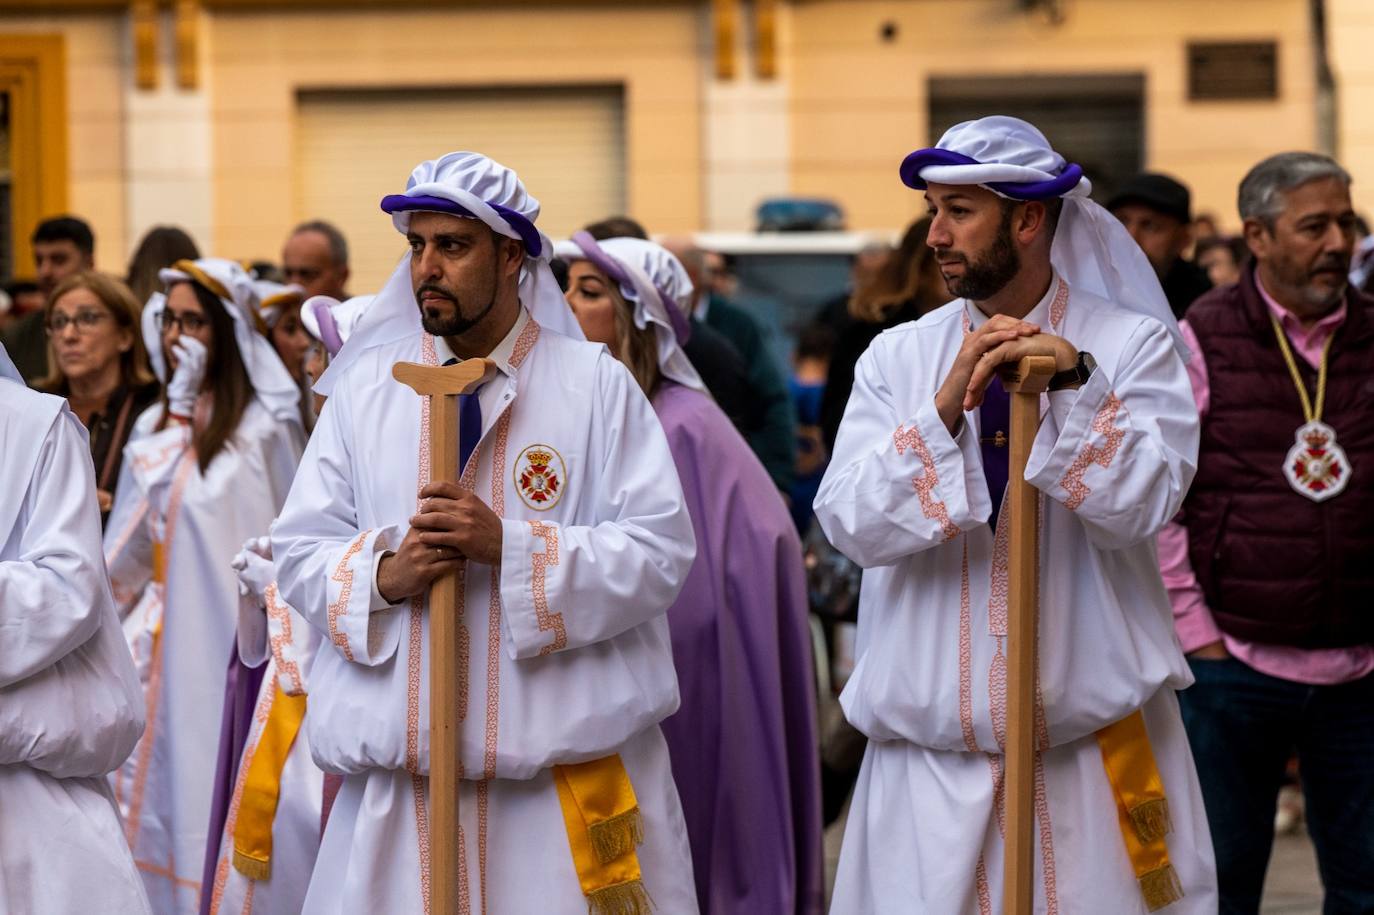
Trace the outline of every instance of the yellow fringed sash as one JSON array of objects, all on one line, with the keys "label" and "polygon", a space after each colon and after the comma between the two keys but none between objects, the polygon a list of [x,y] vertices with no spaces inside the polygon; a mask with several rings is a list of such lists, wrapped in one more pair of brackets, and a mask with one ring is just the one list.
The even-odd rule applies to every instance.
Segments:
[{"label": "yellow fringed sash", "polygon": [[635,848],[643,842],[643,823],[631,783],[619,754],[579,764],[556,766],[553,771],[574,865],[583,893],[588,898],[589,915],[650,915],[652,903],[644,886]]},{"label": "yellow fringed sash", "polygon": [[1165,836],[1172,828],[1168,804],[1141,712],[1137,711],[1096,733],[1107,776],[1115,797],[1122,836],[1146,906],[1151,912],[1183,899],[1183,890],[1169,858]]},{"label": "yellow fringed sash", "polygon": [[233,836],[232,862],[235,869],[251,880],[267,881],[271,876],[272,828],[279,797],[281,776],[288,754],[300,728],[306,708],[306,696],[287,696],[278,685],[274,685],[275,692],[269,713],[251,758],[240,801]]}]

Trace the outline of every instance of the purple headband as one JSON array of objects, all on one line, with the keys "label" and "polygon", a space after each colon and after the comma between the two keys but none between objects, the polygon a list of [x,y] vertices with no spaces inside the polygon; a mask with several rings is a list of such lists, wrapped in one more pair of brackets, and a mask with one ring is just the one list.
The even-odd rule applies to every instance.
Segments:
[{"label": "purple headband", "polygon": [[321,341],[332,358],[342,349],[343,342],[339,333],[337,324],[330,307],[324,302],[318,301],[313,304],[312,310],[317,320],[320,333]]},{"label": "purple headband", "polygon": [[[593,236],[584,230],[571,235],[571,241],[576,244],[586,257],[590,261],[620,285],[635,288],[632,280],[619,263],[602,249]],[[675,338],[680,345],[684,345],[690,337],[691,331],[689,322],[672,297],[663,290],[655,286],[655,290],[661,301],[672,325]]]},{"label": "purple headband", "polygon": [[[1083,177],[1083,171],[1079,165],[1070,162],[1059,175],[1050,180],[1031,182],[984,182],[986,187],[1006,197],[1021,200],[1043,200],[1061,196],[1076,187]],[[926,167],[938,165],[980,165],[985,164],[967,155],[938,147],[918,150],[908,155],[899,169],[902,182],[913,189],[924,190],[928,185],[920,176],[920,171]]]},{"label": "purple headband", "polygon": [[[416,211],[435,211],[475,219],[481,219],[465,207],[451,200],[435,196],[397,194],[384,196],[380,204],[381,209],[388,214]],[[504,218],[518,234],[529,256],[538,257],[543,251],[539,233],[530,220],[518,212],[498,204],[490,203],[489,206]]]}]

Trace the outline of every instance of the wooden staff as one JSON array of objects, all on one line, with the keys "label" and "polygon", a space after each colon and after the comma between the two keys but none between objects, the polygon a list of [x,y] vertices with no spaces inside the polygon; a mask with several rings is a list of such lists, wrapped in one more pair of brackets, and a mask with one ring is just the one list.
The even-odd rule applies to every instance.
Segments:
[{"label": "wooden staff", "polygon": [[1038,493],[1025,479],[1025,471],[1040,422],[1040,398],[1055,370],[1055,359],[1047,356],[1022,357],[1013,370],[1002,375],[1003,386],[1010,395],[1009,488],[1003,510],[1009,512],[1007,707],[1007,728],[1005,749],[1005,804],[1004,915],[1033,915],[1034,836],[1033,781],[1035,750],[1035,689],[1038,580]]},{"label": "wooden staff", "polygon": [[[459,821],[460,746],[459,742],[460,672],[458,667],[461,621],[458,617],[458,576],[450,572],[431,583],[429,600],[430,692],[429,792],[431,835],[430,911],[435,915],[454,915],[458,912],[460,859],[458,839]],[[471,393],[494,373],[494,366],[486,359],[469,359],[450,366],[431,366],[400,362],[393,366],[393,378],[429,398],[431,482],[457,482],[460,477],[460,431],[459,395]],[[469,433],[479,437],[480,429]]]}]

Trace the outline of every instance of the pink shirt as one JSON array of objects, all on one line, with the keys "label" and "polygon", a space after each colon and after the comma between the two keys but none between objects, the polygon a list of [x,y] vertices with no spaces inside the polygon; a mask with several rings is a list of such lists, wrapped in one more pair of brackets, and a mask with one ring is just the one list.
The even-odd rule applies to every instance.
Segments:
[{"label": "pink shirt", "polygon": [[[1190,564],[1187,529],[1177,521],[1168,523],[1158,536],[1158,551],[1163,579],[1172,603],[1177,633],[1184,651],[1191,652],[1220,640],[1231,654],[1258,671],[1278,678],[1310,684],[1327,685],[1353,681],[1374,672],[1374,646],[1364,645],[1346,648],[1307,649],[1247,642],[1222,632],[1216,625]],[[1307,328],[1268,294],[1256,276],[1260,295],[1280,323],[1296,355],[1315,367],[1320,363],[1323,345],[1346,318],[1345,304]],[[1185,320],[1179,323],[1182,335],[1193,353],[1187,367],[1200,417],[1206,417],[1210,402],[1209,378],[1198,339]],[[1294,429],[1304,420],[1302,416],[1294,416]]]}]

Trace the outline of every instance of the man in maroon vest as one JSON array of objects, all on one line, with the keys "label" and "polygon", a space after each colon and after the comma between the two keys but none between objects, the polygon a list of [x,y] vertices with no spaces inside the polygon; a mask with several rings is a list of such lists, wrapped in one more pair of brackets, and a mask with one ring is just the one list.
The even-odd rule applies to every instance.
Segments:
[{"label": "man in maroon vest", "polygon": [[1198,472],[1178,520],[1159,535],[1160,562],[1174,607],[1177,631],[1198,682],[1180,696],[1213,836],[1223,913],[1257,913],[1272,840],[1276,798],[1291,754],[1299,755],[1308,816],[1330,912],[1374,912],[1374,556],[1374,300],[1349,287],[1347,276],[1356,236],[1349,175],[1334,160],[1313,153],[1284,153],[1259,162],[1240,183],[1239,208],[1252,261],[1237,283],[1214,290],[1195,302],[1181,328],[1194,353],[1188,367],[1202,423]]}]

